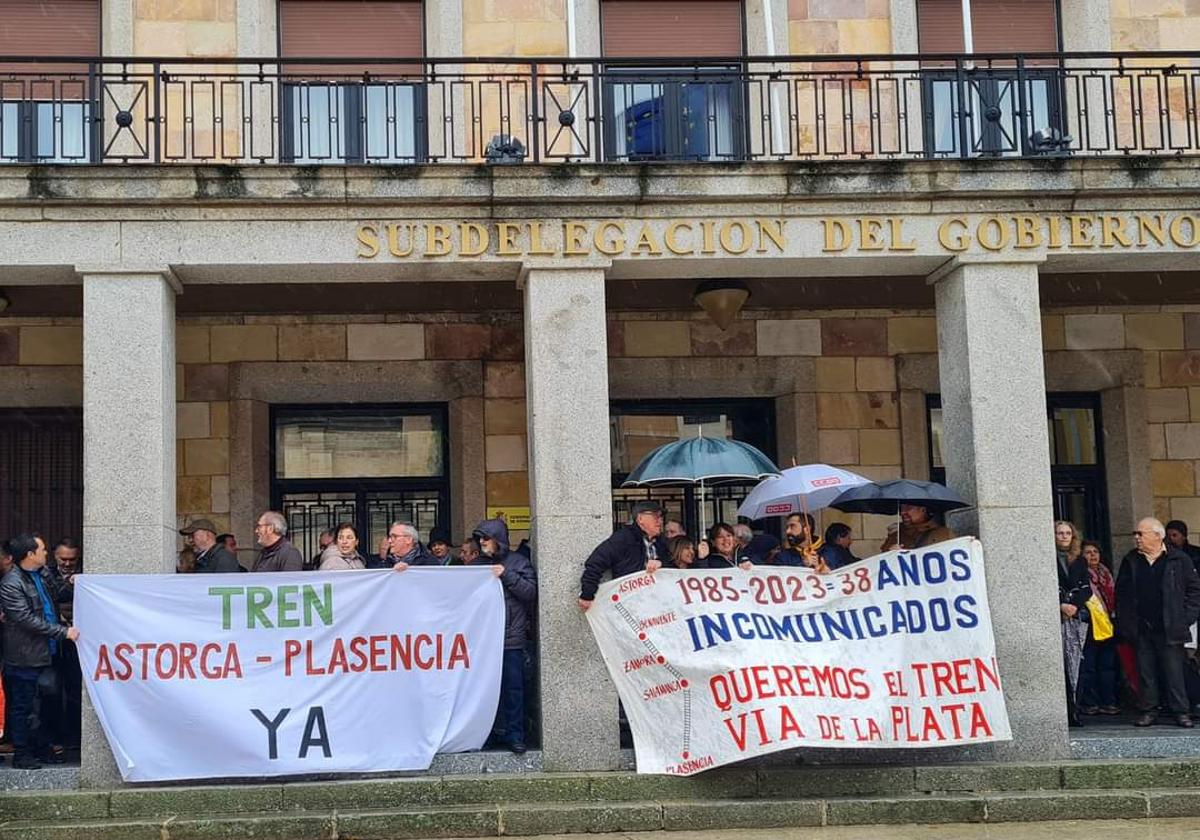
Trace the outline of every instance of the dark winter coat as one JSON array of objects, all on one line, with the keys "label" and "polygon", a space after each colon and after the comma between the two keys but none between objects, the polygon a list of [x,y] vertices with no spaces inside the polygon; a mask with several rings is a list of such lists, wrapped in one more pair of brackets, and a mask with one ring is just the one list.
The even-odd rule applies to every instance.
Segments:
[{"label": "dark winter coat", "polygon": [[253,567],[253,572],[299,572],[304,570],[304,560],[299,551],[285,536],[271,546],[263,548]]},{"label": "dark winter coat", "polygon": [[442,562],[430,553],[422,543],[417,542],[407,555],[400,557],[389,554],[387,561],[378,566],[368,563],[368,568],[392,568],[396,563],[404,562],[411,566],[441,566]]},{"label": "dark winter coat", "polygon": [[[5,629],[3,657],[5,666],[39,668],[51,665],[50,640],[55,639],[61,643],[66,639],[67,628],[58,622],[57,601],[60,586],[58,576],[44,567],[34,572],[27,572],[15,564],[0,582],[0,608],[4,615]],[[42,601],[33,579],[33,574],[41,577],[55,612],[56,619],[53,624],[46,620]]]},{"label": "dark winter coat", "polygon": [[[1083,612],[1087,601],[1091,594],[1090,576],[1088,572],[1086,561],[1080,556],[1072,564],[1067,561],[1066,551],[1056,550],[1059,596],[1059,604],[1071,604]],[[1086,620],[1086,616],[1080,615],[1081,620]]]},{"label": "dark winter coat", "polygon": [[218,542],[204,554],[195,556],[195,573],[233,573],[245,571],[236,558],[224,545]]},{"label": "dark winter coat", "polygon": [[851,564],[859,562],[860,558],[856,557],[849,549],[835,543],[826,542],[817,553],[823,559],[830,570],[835,570]]},{"label": "dark winter coat", "polygon": [[[1166,563],[1163,572],[1163,621],[1166,641],[1170,644],[1182,644],[1190,641],[1190,628],[1200,617],[1200,580],[1189,556],[1177,549],[1164,546],[1168,551],[1155,562]],[[1120,639],[1136,643],[1141,629],[1138,608],[1136,559],[1140,553],[1133,549],[1123,558],[1116,582],[1117,629]]]},{"label": "dark winter coat", "polygon": [[536,608],[537,588],[536,572],[528,556],[522,553],[510,550],[508,530],[505,522],[501,518],[482,521],[472,534],[477,538],[481,537],[497,540],[498,548],[495,557],[481,553],[476,563],[500,564],[504,566],[504,571],[500,578],[504,593],[506,612],[504,649],[522,649],[529,638],[533,612]]},{"label": "dark winter coat", "polygon": [[[617,531],[598,545],[587,559],[581,579],[580,598],[589,601],[594,600],[597,589],[605,573],[610,573],[613,579],[644,571],[646,563],[646,553],[643,533],[636,523],[630,523]],[[660,535],[654,539],[657,558],[665,564],[671,559],[666,538]]]}]

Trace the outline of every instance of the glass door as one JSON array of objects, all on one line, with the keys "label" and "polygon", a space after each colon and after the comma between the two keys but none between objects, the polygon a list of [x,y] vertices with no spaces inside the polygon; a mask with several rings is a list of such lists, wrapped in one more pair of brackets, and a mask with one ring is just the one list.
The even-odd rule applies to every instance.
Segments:
[{"label": "glass door", "polygon": [[411,522],[426,542],[433,527],[449,527],[449,508],[447,419],[445,405],[390,406],[363,407],[283,406],[273,407],[272,504],[288,518],[290,536],[305,557],[311,559],[319,553],[319,534],[344,522],[354,523],[359,535],[359,550],[368,558],[377,553],[392,521]]}]

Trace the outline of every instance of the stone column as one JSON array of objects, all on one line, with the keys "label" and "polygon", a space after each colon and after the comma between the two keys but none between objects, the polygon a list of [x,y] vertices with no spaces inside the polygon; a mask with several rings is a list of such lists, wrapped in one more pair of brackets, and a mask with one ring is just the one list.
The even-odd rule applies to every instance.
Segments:
[{"label": "stone column", "polygon": [[539,626],[544,770],[551,771],[615,770],[620,755],[616,694],[589,628],[577,604],[579,581],[587,551],[611,534],[611,470],[609,444],[609,400],[606,339],[604,271],[598,268],[533,269],[524,274],[525,343],[529,470],[533,548],[539,576]]},{"label": "stone column", "polygon": [[[175,359],[175,296],[180,287],[168,271],[79,270],[83,281],[83,358],[84,488],[83,541],[87,573],[173,573],[176,546]],[[109,746],[84,692],[81,786],[104,787],[121,783]]]},{"label": "stone column", "polygon": [[1041,336],[1037,262],[1006,262],[968,262],[957,259],[935,275],[940,377],[944,424],[943,448],[948,484],[976,508],[953,518],[950,524],[959,533],[977,533],[984,547],[987,589],[998,659],[1014,741],[996,746],[995,757],[1010,760],[1058,759],[1068,755],[1064,681],[1056,580],[1045,387]]}]

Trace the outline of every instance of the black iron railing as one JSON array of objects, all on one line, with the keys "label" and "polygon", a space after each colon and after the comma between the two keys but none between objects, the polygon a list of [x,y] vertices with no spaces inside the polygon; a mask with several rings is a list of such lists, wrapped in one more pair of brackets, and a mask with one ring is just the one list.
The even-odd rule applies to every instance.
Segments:
[{"label": "black iron railing", "polygon": [[0,163],[373,163],[529,163],[953,158],[1197,154],[1200,150],[1200,51],[1196,53],[746,57],[726,59],[539,59],[519,62],[504,58],[376,60],[336,59],[0,58]]}]

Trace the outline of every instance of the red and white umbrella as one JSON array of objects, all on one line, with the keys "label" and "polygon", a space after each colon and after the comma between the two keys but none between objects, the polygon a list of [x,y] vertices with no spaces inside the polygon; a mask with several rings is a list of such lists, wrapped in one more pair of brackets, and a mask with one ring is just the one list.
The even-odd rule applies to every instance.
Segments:
[{"label": "red and white umbrella", "polygon": [[767,477],[754,488],[737,511],[738,516],[753,520],[767,517],[788,516],[795,513],[810,512],[826,507],[845,490],[869,483],[869,479],[852,472],[823,464],[807,464],[786,469],[778,476]]}]

